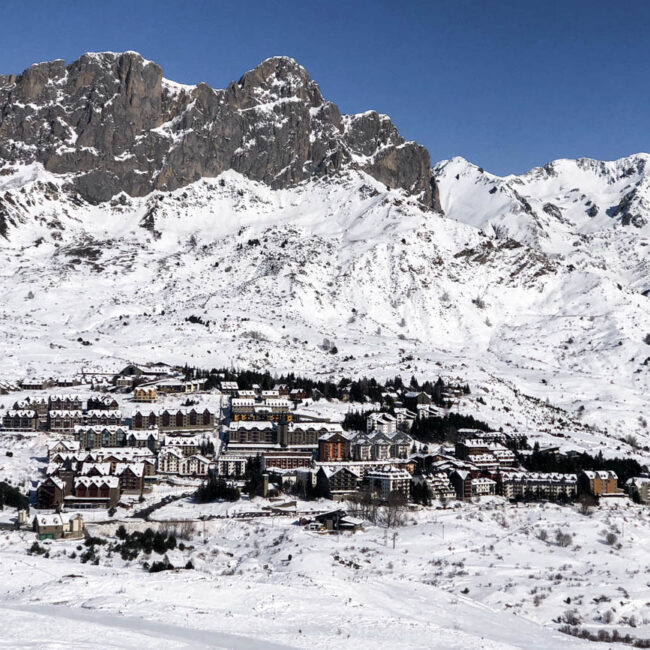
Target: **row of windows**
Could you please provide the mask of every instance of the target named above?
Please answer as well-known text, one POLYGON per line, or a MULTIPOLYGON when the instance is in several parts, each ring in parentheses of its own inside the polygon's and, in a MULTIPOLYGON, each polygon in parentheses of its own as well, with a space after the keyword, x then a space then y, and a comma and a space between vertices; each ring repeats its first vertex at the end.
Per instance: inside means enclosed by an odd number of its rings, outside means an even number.
POLYGON ((148 417, 138 413, 134 416, 134 423, 136 428, 154 427, 159 425, 163 427, 167 427, 174 426, 178 427, 203 425, 210 426, 214 423, 214 416, 210 413, 199 414, 195 412, 190 412, 189 414, 177 413, 176 414, 164 413, 162 415, 150 414, 148 417))

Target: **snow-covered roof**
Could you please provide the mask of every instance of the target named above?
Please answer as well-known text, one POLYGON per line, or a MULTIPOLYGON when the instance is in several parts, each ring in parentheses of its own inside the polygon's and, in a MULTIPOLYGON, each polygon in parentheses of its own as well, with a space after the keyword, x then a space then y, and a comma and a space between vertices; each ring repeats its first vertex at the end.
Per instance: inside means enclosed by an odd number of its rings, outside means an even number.
POLYGON ((165 436, 163 440, 163 445, 170 447, 181 447, 196 446, 200 445, 199 439, 195 436, 188 437, 174 436, 165 436))
POLYGON ((583 473, 591 480, 598 478, 602 480, 614 479, 618 478, 615 472, 608 470, 602 470, 594 471, 584 470, 583 473))
POLYGON ((271 422, 267 421, 257 421, 244 420, 231 422, 230 421, 229 428, 230 431, 234 431, 239 429, 248 430, 254 429, 261 430, 266 430, 273 429, 275 425, 271 422))
POLYGON ((328 441, 337 436, 339 436, 345 439, 350 441, 354 439, 353 433, 344 432, 341 428, 340 430, 333 430, 319 436, 319 441, 328 441))
POLYGON ((502 474, 502 483, 520 482, 524 483, 528 482, 561 483, 577 483, 577 476, 574 474, 550 472, 526 472, 514 471, 502 474))
POLYGON ((122 415, 121 410, 111 410, 96 409, 92 410, 88 410, 86 414, 87 417, 95 417, 111 419, 121 419, 122 415))
POLYGON ((98 472, 100 475, 105 476, 110 475, 111 471, 111 464, 107 462, 83 462, 80 473, 82 475, 88 475, 92 471, 98 472))
POLYGON ((393 423, 397 421, 396 417, 395 417, 388 413, 373 413, 368 416, 368 419, 374 422, 378 422, 393 423))
POLYGON ((26 410, 8 410, 4 415, 10 417, 31 418, 35 418, 37 414, 34 410, 24 409, 26 410))
POLYGON ((119 478, 116 476, 79 476, 74 479, 75 488, 76 486, 83 485, 87 487, 94 486, 101 487, 99 486, 105 485, 111 488, 115 488, 119 487, 119 478))
POLYGON ((79 450, 80 446, 80 442, 76 440, 62 439, 57 440, 47 440, 48 453, 49 452, 56 450, 59 448, 62 450, 66 450, 71 452, 79 450))
POLYGON ((54 417, 67 418, 83 418, 84 414, 81 410, 50 410, 48 415, 52 418, 54 417))
MULTIPOLYGON (((48 478, 45 480, 49 480, 61 490, 65 490, 65 484, 63 480, 58 477, 50 475, 48 474, 48 478)), ((49 469, 49 464, 48 467, 49 469)))
POLYGON ((468 461, 469 461, 475 464, 490 463, 496 463, 497 459, 491 454, 472 454, 468 456, 468 461))
POLYGON ((354 475, 355 477, 360 478, 360 473, 354 469, 356 468, 341 466, 334 466, 332 467, 324 466, 320 468, 327 477, 330 478, 337 474, 341 472, 348 472, 354 475))
POLYGON ((106 432, 110 435, 115 434, 120 431, 127 433, 130 431, 129 427, 125 425, 74 425, 74 435, 80 435, 83 433, 92 433, 100 435, 106 432))
POLYGON ((200 454, 194 454, 188 458, 188 460, 192 460, 193 459, 197 461, 202 463, 209 464, 210 460, 204 456, 200 454))
POLYGON ((159 460, 166 456, 173 456, 179 459, 184 459, 184 454, 178 448, 174 447, 163 447, 160 451, 159 456, 159 460))
POLYGON ((411 476, 406 470, 389 465, 385 465, 380 469, 372 469, 365 475, 370 478, 376 478, 381 479, 385 478, 396 479, 406 479, 410 480, 411 476))
POLYGON ((38 404, 43 405, 47 403, 47 400, 40 400, 27 398, 22 400, 15 402, 12 409, 19 411, 24 410, 33 410, 34 405, 38 404))
POLYGON ((104 447, 93 450, 92 455, 96 460, 99 460, 113 458, 117 461, 131 459, 138 457, 144 460, 147 457, 152 457, 154 454, 148 447, 104 447))
POLYGON ((483 477, 478 477, 480 478, 476 478, 472 479, 472 485, 496 485, 495 481, 491 479, 483 477))
POLYGON ((272 398, 264 400, 263 404, 269 407, 284 407, 289 408, 289 401, 284 398, 272 398))
POLYGON ((115 467, 114 475, 119 476, 128 469, 132 472, 137 476, 144 476, 144 463, 117 463, 115 467))
POLYGON ((650 484, 650 477, 630 477, 625 483, 626 486, 638 486, 648 484, 650 484))
POLYGON ((65 522, 63 516, 60 514, 40 514, 35 517, 39 527, 46 527, 63 526, 65 522))
POLYGON ((320 431, 337 432, 342 433, 343 429, 339 423, 331 422, 305 421, 301 422, 288 422, 288 430, 292 432, 295 431, 320 431))
POLYGON ((128 438, 140 441, 147 441, 151 437, 157 439, 159 435, 158 429, 153 429, 149 430, 132 430, 128 432, 128 438))

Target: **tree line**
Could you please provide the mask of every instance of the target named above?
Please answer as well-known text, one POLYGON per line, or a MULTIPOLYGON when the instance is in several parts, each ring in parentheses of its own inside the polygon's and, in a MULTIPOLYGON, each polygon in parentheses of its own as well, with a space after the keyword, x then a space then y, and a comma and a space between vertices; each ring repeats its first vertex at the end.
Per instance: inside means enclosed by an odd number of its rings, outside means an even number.
POLYGON ((372 377, 364 377, 356 379, 345 377, 336 382, 329 380, 317 380, 291 372, 284 374, 273 374, 268 371, 259 371, 247 369, 237 370, 230 368, 219 368, 205 369, 186 365, 183 370, 186 379, 206 379, 205 390, 216 388, 224 381, 236 381, 241 390, 251 390, 254 385, 258 385, 264 390, 270 390, 277 384, 284 384, 293 388, 303 388, 312 399, 324 398, 329 399, 346 399, 352 402, 364 403, 369 402, 378 403, 392 408, 392 399, 384 394, 407 390, 422 391, 430 395, 434 403, 443 406, 448 406, 444 393, 451 388, 461 391, 467 395, 470 391, 469 385, 454 385, 444 382, 440 377, 436 380, 426 380, 421 383, 417 381, 416 377, 412 376, 409 383, 405 384, 399 375, 382 382, 372 377))
POLYGON ((529 471, 542 472, 550 472, 580 474, 584 470, 588 471, 609 470, 614 471, 618 478, 619 484, 623 485, 628 479, 643 473, 644 469, 634 458, 607 458, 603 457, 602 451, 593 456, 586 452, 577 453, 569 455, 550 453, 540 451, 539 443, 535 443, 531 454, 517 454, 517 461, 529 471))
POLYGON ((19 509, 23 509, 29 512, 29 499, 16 488, 5 482, 0 482, 0 510, 4 509, 5 505, 19 509))

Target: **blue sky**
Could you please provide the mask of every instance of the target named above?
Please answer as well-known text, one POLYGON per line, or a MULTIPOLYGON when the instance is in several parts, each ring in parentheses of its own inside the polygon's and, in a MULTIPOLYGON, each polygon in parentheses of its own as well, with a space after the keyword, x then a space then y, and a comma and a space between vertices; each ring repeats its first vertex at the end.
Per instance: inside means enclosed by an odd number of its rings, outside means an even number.
POLYGON ((221 88, 267 57, 281 53, 296 58, 320 85, 326 98, 336 102, 344 113, 373 109, 390 115, 406 139, 414 139, 427 146, 434 161, 460 154, 495 174, 518 173, 556 158, 585 156, 610 159, 650 149, 650 2, 583 0, 547 1, 475 0, 372 2, 363 1, 190 1, 24 1, 0 3, 0 73, 20 72, 34 62, 59 58, 72 61, 85 51, 136 50, 161 65, 166 77, 184 83, 206 82, 221 88))

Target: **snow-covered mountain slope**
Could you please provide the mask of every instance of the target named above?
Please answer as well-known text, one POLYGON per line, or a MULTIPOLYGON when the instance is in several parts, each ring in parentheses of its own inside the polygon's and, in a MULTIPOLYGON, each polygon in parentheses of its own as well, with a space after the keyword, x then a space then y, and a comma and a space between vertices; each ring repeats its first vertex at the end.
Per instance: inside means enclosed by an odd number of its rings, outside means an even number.
POLYGON ((14 380, 29 375, 113 368, 126 361, 166 360, 212 367, 227 364, 327 375, 452 375, 475 386, 470 407, 491 424, 512 428, 563 428, 587 444, 600 445, 605 434, 619 438, 633 432, 646 436, 650 366, 649 185, 645 153, 611 163, 586 160, 556 162, 519 177, 497 178, 457 158, 430 168, 428 151, 402 139, 389 118, 372 111, 343 117, 299 64, 286 56, 268 59, 223 90, 175 84, 163 78, 161 68, 134 52, 87 54, 67 66, 62 60, 33 66, 20 75, 0 75, 0 336, 5 354, 0 374, 14 380))
POLYGON ((561 159, 534 169, 520 176, 497 177, 459 157, 438 163, 434 169, 440 192, 442 206, 449 217, 492 233, 498 238, 513 238, 551 253, 567 251, 577 240, 612 229, 646 237, 650 234, 650 155, 642 153, 610 162, 605 162, 586 158, 574 160, 561 159))
POLYGON ((631 432, 647 435, 642 420, 648 406, 650 348, 643 339, 650 330, 650 303, 640 290, 647 285, 647 241, 636 228, 588 235, 561 255, 496 237, 428 210, 402 190, 390 190, 364 172, 351 170, 336 177, 309 180, 293 188, 275 190, 230 171, 174 191, 133 198, 121 193, 108 203, 93 206, 68 189, 68 179, 33 166, 19 166, 0 179, 0 193, 7 226, 6 239, 0 239, 2 303, 0 333, 6 353, 0 373, 13 379, 28 375, 116 367, 128 360, 169 360, 211 367, 228 364, 337 376, 359 375, 454 376, 470 382, 476 391, 469 407, 489 422, 509 428, 566 428, 582 440, 603 440, 587 424, 618 438, 631 432), (197 315, 206 325, 185 320, 197 315))

